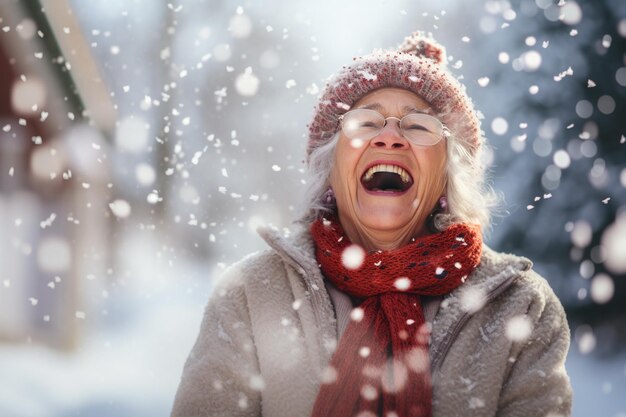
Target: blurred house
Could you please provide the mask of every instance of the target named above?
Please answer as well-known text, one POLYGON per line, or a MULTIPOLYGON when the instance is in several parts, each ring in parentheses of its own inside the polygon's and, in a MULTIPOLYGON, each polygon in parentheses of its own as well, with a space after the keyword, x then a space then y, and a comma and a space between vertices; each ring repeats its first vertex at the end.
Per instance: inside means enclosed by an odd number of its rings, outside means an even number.
POLYGON ((77 344, 81 325, 96 307, 92 301, 100 299, 89 295, 89 306, 85 301, 87 292, 99 291, 99 298, 106 297, 104 285, 111 262, 111 244, 108 240, 111 215, 108 206, 110 188, 109 145, 106 139, 114 127, 115 111, 108 94, 100 80, 88 47, 65 1, 48 2, 6 0, 0 3, 0 210, 0 342, 39 342, 63 349, 70 349, 77 344))

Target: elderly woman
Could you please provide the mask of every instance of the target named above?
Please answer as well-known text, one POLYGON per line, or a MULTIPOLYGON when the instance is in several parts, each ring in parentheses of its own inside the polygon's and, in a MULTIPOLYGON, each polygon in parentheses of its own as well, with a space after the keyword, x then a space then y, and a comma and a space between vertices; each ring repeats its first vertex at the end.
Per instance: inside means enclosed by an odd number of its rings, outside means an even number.
POLYGON ((312 176, 306 214, 290 237, 268 229, 259 231, 271 249, 247 257, 226 272, 209 301, 198 338, 185 365, 172 416, 386 416, 570 416, 571 390, 564 363, 569 344, 569 331, 563 308, 545 280, 532 270, 528 259, 491 250, 482 243, 481 230, 487 226, 494 193, 486 186, 480 153, 484 145, 476 113, 462 86, 446 68, 445 50, 433 40, 416 33, 406 39, 397 51, 377 51, 344 67, 326 88, 309 129, 308 166, 312 176))

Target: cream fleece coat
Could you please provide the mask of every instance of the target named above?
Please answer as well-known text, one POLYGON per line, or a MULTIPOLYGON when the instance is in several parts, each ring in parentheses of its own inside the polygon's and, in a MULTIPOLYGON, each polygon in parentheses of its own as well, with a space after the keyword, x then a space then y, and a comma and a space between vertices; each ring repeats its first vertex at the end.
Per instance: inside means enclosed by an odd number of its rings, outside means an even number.
MULTIPOLYGON (((185 364, 172 412, 172 417, 223 416, 306 417, 310 415, 320 384, 320 378, 337 344, 338 331, 337 315, 314 256, 314 245, 307 230, 302 230, 288 238, 266 228, 259 231, 272 248, 245 258, 226 271, 216 286, 208 303, 197 340, 185 364)), ((563 308, 546 281, 531 269, 532 263, 525 258, 495 252, 484 246, 481 262, 465 283, 443 299, 432 324, 430 353, 433 388, 433 417, 482 416, 517 417, 544 417, 569 416, 571 412, 571 386, 564 367, 570 336, 563 308)))

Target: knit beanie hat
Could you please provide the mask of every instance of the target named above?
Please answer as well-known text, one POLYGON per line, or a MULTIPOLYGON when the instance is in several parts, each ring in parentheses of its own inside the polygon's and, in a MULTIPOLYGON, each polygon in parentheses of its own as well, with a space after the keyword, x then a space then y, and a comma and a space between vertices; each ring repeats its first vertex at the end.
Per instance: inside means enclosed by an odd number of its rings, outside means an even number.
POLYGON ((361 97, 372 91, 385 87, 395 87, 408 90, 416 94, 429 103, 434 113, 449 130, 455 140, 464 146, 470 155, 475 155, 483 140, 479 119, 470 98, 466 95, 465 88, 448 70, 445 48, 434 40, 420 32, 415 32, 404 40, 397 50, 377 50, 366 56, 353 58, 353 64, 343 67, 327 85, 315 110, 313 120, 309 126, 309 137, 307 149, 307 159, 315 148, 329 141, 340 128, 339 116, 349 110, 361 97))

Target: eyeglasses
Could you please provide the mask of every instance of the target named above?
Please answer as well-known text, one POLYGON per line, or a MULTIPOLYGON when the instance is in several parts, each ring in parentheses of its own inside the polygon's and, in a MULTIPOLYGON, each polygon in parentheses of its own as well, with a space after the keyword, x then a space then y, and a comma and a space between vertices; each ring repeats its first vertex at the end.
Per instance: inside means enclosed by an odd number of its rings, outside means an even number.
POLYGON ((378 135, 387 124, 387 120, 392 119, 397 120, 402 136, 412 143, 419 146, 432 146, 438 143, 441 139, 450 135, 449 130, 443 125, 441 121, 434 117, 423 113, 411 113, 406 115, 400 119, 396 117, 385 117, 377 111, 369 109, 354 109, 340 116, 342 131, 348 138, 367 141, 378 135))

